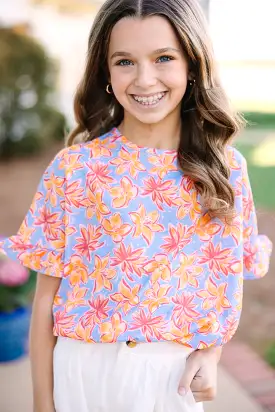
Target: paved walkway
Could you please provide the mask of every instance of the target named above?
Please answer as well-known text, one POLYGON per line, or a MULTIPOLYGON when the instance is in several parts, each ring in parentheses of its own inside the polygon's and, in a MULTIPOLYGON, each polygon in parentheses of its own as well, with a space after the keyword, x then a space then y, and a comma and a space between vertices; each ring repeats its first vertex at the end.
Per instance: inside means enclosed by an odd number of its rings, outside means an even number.
MULTIPOLYGON (((18 362, 0 366, 0 412, 32 412, 31 395, 31 383, 29 362, 27 358, 18 362)), ((263 410, 250 398, 247 395, 237 382, 229 376, 223 368, 220 368, 219 373, 219 382, 218 395, 215 401, 205 405, 205 412, 263 412, 263 410)))

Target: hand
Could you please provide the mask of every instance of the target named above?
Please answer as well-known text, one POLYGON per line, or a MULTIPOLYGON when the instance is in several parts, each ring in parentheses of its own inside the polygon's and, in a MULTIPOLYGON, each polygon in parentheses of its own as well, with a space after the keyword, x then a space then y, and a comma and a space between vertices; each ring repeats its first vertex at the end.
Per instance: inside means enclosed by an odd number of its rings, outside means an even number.
POLYGON ((221 354, 221 347, 216 348, 209 348, 195 351, 189 356, 186 362, 186 367, 179 386, 179 394, 183 396, 191 389, 196 402, 212 401, 216 397, 217 387, 217 367, 221 354))

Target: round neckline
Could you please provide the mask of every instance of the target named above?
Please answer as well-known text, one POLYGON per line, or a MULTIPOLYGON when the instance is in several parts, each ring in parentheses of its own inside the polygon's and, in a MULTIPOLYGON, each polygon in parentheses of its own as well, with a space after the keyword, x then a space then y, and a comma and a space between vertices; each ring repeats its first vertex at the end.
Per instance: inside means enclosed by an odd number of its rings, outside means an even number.
POLYGON ((121 133, 117 127, 113 127, 113 131, 115 134, 120 140, 123 145, 133 150, 143 151, 147 151, 152 153, 155 154, 165 154, 176 155, 178 150, 174 149, 162 149, 137 145, 136 143, 130 141, 126 136, 121 133))

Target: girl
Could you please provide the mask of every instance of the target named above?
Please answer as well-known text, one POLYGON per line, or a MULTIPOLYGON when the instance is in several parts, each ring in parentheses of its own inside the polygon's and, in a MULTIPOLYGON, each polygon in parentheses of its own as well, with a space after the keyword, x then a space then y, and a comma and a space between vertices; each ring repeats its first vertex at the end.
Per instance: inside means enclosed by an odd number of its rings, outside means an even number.
POLYGON ((221 347, 231 339, 237 328, 241 312, 243 279, 261 278, 267 272, 271 245, 266 236, 258 236, 255 212, 244 157, 228 143, 241 127, 241 119, 233 113, 218 79, 203 15, 195 0, 108 0, 99 11, 90 34, 86 70, 75 97, 76 128, 69 137, 68 146, 57 155, 44 174, 31 207, 17 235, 5 240, 1 250, 39 272, 31 330, 31 351, 35 412, 127 412, 173 412, 202 411, 200 401, 212 398, 215 387, 216 369, 221 347))

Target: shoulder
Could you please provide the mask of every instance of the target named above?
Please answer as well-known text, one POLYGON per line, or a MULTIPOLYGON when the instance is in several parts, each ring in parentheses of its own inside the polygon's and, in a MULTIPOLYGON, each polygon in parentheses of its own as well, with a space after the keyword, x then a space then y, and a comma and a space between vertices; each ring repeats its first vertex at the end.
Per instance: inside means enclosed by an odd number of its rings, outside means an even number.
POLYGON ((228 146, 227 145, 225 154, 226 154, 228 165, 231 170, 231 171, 235 171, 239 170, 241 173, 245 167, 246 169, 246 160, 244 156, 242 155, 240 151, 233 146, 228 146))
POLYGON ((113 148, 118 137, 113 129, 111 131, 93 139, 92 141, 78 143, 68 147, 63 148, 59 151, 51 162, 51 166, 60 169, 64 169, 71 168, 79 162, 84 163, 93 159, 97 159, 106 156, 111 157, 113 148))

